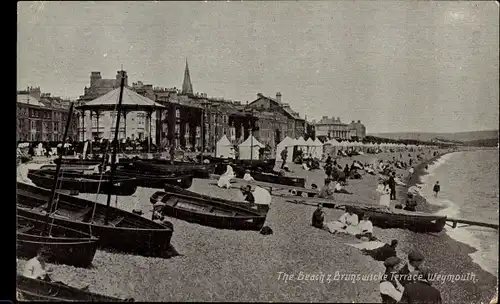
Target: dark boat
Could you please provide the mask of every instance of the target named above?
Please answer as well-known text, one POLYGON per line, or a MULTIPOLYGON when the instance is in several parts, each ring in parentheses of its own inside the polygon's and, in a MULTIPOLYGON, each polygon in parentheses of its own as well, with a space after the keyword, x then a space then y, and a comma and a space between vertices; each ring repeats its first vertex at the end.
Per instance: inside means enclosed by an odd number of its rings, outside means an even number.
MULTIPOLYGON (((257 181, 279 184, 297 187, 305 188, 305 182, 306 182, 305 178, 293 177, 281 176, 276 173, 277 172, 271 173, 251 172, 250 175, 257 181)), ((245 169, 237 168, 234 171, 237 178, 243 178, 245 173, 245 169)))
POLYGON ((31 258, 37 255, 38 250, 42 247, 46 248, 50 252, 48 262, 59 264, 64 264, 79 267, 86 267, 90 266, 94 257, 96 252, 98 239, 82 232, 58 225, 48 224, 50 228, 50 234, 44 235, 45 222, 21 215, 17 215, 17 256, 27 258, 31 258))
POLYGON ((193 163, 181 162, 183 163, 175 162, 173 166, 169 161, 155 160, 149 160, 137 159, 131 162, 122 164, 124 169, 131 170, 135 170, 152 173, 159 174, 171 173, 182 174, 191 174, 195 177, 200 178, 208 178, 210 174, 213 170, 210 165, 205 165, 193 163))
MULTIPOLYGON (((115 172, 115 180, 119 181, 122 180, 126 180, 128 185, 133 187, 134 186, 158 189, 163 189, 166 183, 179 186, 183 188, 187 188, 191 187, 193 180, 191 175, 186 175, 173 174, 163 175, 157 174, 124 169, 120 167, 115 172)), ((95 173, 90 170, 73 169, 75 167, 67 167, 64 164, 61 170, 63 172, 63 176, 67 178, 100 180, 102 179, 107 181, 110 177, 110 172, 105 172, 101 178, 101 173, 95 173)), ((44 170, 52 170, 52 168, 47 168, 44 170)))
MULTIPOLYGON (((132 178, 128 177, 123 179, 117 178, 113 181, 113 185, 103 176, 101 180, 101 175, 96 175, 88 174, 90 175, 71 176, 71 174, 67 175, 64 173, 60 175, 58 183, 61 189, 68 190, 76 190, 82 193, 100 193, 126 196, 134 194, 137 190, 136 181, 132 178)), ((55 174, 55 170, 28 170, 28 178, 36 185, 40 187, 50 189, 54 182, 55 174)))
MULTIPOLYGON (((165 257, 168 251, 173 231, 173 227, 170 223, 163 225, 135 214, 80 198, 59 194, 56 211, 51 214, 50 218, 55 224, 81 231, 88 231, 99 239, 98 244, 100 248, 145 256, 165 257), (108 225, 105 224, 106 209, 108 209, 109 219, 108 225)), ((46 203, 51 192, 45 189, 18 182, 17 187, 17 193, 18 215, 41 220, 45 218, 46 203)))
POLYGON ((240 168, 243 170, 248 169, 254 172, 265 172, 272 173, 274 170, 276 159, 256 160, 250 160, 228 159, 218 158, 210 156, 207 156, 203 159, 208 159, 212 164, 216 164, 215 174, 220 174, 224 173, 227 164, 231 163, 234 168, 240 168))
POLYGON ((190 222, 197 223, 202 225, 225 229, 244 230, 260 230, 264 225, 267 215, 251 207, 242 205, 245 203, 239 203, 210 197, 201 195, 193 195, 192 192, 184 190, 185 193, 164 192, 160 191, 153 194, 150 199, 151 204, 163 203, 165 205, 154 208, 161 209, 163 214, 190 222))
POLYGON ((377 207, 357 206, 350 205, 345 207, 359 216, 362 214, 369 216, 373 224, 374 225, 381 228, 396 228, 407 229, 416 232, 433 232, 437 233, 443 230, 447 220, 446 216, 440 216, 429 214, 399 210, 392 212, 388 212, 377 207))
MULTIPOLYGON (((206 164, 199 164, 187 162, 183 162, 175 161, 173 166, 169 160, 153 159, 127 158, 120 158, 117 164, 117 171, 121 170, 136 171, 142 173, 151 173, 163 175, 170 173, 174 173, 182 175, 189 174, 196 178, 209 178, 209 175, 214 172, 214 165, 206 164)), ((103 160, 101 159, 91 160, 69 159, 62 159, 61 164, 69 166, 90 166, 102 164, 103 160)), ((56 163, 60 161, 56 160, 53 162, 56 163)))
MULTIPOLYGON (((249 208, 249 203, 247 202, 233 201, 215 197, 211 197, 211 196, 198 193, 183 189, 179 187, 172 185, 165 185, 164 189, 165 191, 166 192, 182 194, 188 196, 199 198, 205 200, 212 200, 220 202, 226 204, 230 205, 241 206, 245 208, 249 208)), ((258 211, 263 214, 267 214, 268 210, 268 209, 251 208, 258 211)), ((155 204, 157 202, 154 200, 150 199, 151 204, 155 204)))
POLYGON ((89 292, 84 290, 54 282, 49 282, 25 277, 21 275, 17 275, 16 282, 18 297, 17 301, 31 301, 64 302, 133 302, 133 299, 121 299, 89 292))

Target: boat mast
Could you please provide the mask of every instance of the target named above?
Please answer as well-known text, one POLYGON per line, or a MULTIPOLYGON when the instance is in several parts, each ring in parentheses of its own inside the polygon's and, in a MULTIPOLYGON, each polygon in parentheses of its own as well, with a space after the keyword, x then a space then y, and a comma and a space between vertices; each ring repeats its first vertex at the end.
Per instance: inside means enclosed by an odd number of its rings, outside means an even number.
POLYGON ((45 223, 44 234, 47 233, 48 225, 50 218, 50 214, 52 213, 53 201, 59 178, 61 168, 62 160, 65 150, 65 145, 68 132, 70 126, 71 118, 73 113, 73 109, 74 103, 70 101, 70 106, 67 119, 61 147, 61 152, 58 158, 59 160, 56 165, 56 169, 54 177, 54 181, 52 187, 46 211, 46 219, 45 223))
POLYGON ((116 167, 115 165, 116 161, 116 156, 118 148, 118 136, 121 113, 122 102, 124 86, 124 74, 122 69, 120 72, 121 78, 119 99, 117 107, 117 118, 116 122, 115 129, 113 144, 113 148, 111 162, 111 170, 109 179, 110 189, 108 194, 105 215, 105 220, 104 224, 107 225, 109 220, 109 208, 110 206, 112 189, 114 188, 114 184, 113 179, 116 167))

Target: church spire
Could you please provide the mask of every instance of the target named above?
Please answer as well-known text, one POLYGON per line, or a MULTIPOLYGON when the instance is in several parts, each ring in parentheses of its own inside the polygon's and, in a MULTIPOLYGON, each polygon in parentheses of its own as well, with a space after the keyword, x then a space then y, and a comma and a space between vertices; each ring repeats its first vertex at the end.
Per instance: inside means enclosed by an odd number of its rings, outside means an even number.
POLYGON ((186 57, 186 63, 185 68, 184 79, 182 87, 182 93, 187 94, 193 94, 193 90, 191 81, 190 76, 187 59, 186 57))

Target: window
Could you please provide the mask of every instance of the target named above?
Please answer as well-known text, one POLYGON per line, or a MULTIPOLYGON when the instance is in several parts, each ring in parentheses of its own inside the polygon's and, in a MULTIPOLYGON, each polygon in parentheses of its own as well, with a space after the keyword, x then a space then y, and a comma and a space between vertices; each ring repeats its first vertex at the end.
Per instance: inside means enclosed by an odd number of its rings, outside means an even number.
POLYGON ((30 129, 32 130, 36 130, 36 121, 32 120, 30 122, 30 129))
POLYGON ((59 122, 53 122, 53 132, 58 132, 59 128, 59 122))

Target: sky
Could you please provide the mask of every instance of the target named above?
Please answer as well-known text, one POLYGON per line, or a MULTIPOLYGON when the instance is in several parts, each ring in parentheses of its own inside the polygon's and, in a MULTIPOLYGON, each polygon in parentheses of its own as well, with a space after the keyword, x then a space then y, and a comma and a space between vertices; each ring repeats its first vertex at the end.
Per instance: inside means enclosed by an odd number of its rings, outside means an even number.
POLYGON ((90 71, 100 71, 103 78, 114 78, 121 65, 127 71, 129 83, 140 81, 162 87, 181 87, 187 58, 194 91, 217 97, 246 102, 255 100, 257 92, 272 97, 281 91, 283 101, 310 121, 325 116, 340 117, 342 121, 361 120, 369 133, 392 132, 454 132, 499 129, 499 7, 495 1, 432 2, 428 1, 366 1, 170 2, 66 2, 18 2, 18 89, 39 85, 42 91, 57 96, 77 98, 89 84, 90 71))

